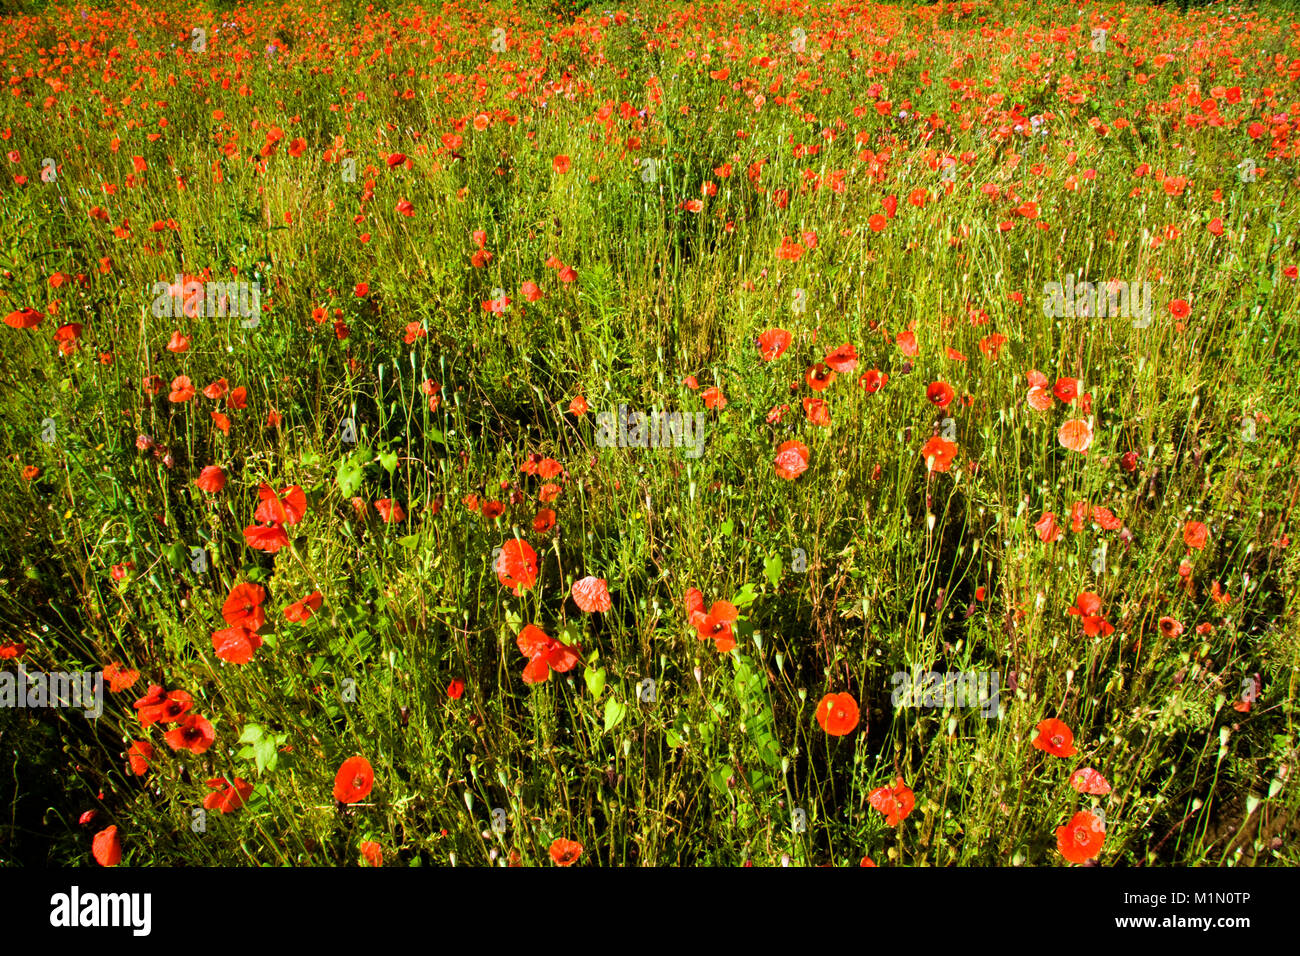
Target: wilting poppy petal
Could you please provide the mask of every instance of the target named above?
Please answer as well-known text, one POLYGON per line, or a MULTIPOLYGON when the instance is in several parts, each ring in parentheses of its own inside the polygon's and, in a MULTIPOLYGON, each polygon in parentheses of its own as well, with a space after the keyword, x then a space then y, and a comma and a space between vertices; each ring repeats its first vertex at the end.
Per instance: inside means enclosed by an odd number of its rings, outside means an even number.
POLYGON ((1093 442, 1093 429, 1086 420, 1076 419, 1064 423, 1058 431, 1058 442, 1067 449, 1081 453, 1086 453, 1093 442))
POLYGON ((606 612, 610 610, 612 605, 604 579, 588 576, 574 582, 571 591, 574 601, 582 611, 589 613, 596 612, 606 612))
POLYGON ((116 826, 110 826, 94 836, 92 846, 92 854, 94 858, 101 866, 110 867, 115 866, 120 862, 122 855, 122 849, 116 826))

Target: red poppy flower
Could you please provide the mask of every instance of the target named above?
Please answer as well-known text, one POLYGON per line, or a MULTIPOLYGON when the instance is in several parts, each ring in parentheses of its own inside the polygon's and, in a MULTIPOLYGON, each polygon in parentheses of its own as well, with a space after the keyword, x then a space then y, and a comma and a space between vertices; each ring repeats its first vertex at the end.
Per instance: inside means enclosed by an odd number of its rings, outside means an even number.
POLYGON ((1007 341, 1006 337, 998 333, 994 333, 980 340, 979 347, 982 353, 991 361, 997 361, 1000 351, 1007 341))
POLYGON ((145 775, 149 767, 149 763, 153 760, 155 752, 153 747, 148 741, 136 740, 131 745, 127 752, 128 768, 130 773, 137 776, 145 775))
POLYGON ((196 390, 188 376, 180 375, 173 379, 168 399, 174 403, 182 403, 190 400, 195 396, 196 390))
POLYGON ((383 861, 382 848, 377 842, 371 841, 363 841, 360 846, 360 851, 363 858, 370 867, 383 867, 383 861))
POLYGON ((537 476, 545 480, 553 478, 559 475, 563 472, 563 465, 555 459, 548 457, 542 459, 537 468, 537 476))
POLYGON ((380 499, 375 502, 375 506, 385 523, 397 523, 403 521, 407 515, 401 505, 397 502, 391 499, 380 499))
POLYGON ((805 381, 813 391, 818 392, 825 390, 834 380, 837 373, 824 363, 820 362, 808 369, 805 375, 805 381))
POLYGON ((139 671, 126 669, 121 663, 113 662, 103 668, 104 679, 108 681, 110 693, 118 693, 128 689, 136 683, 139 677, 139 671))
POLYGON ((45 317, 45 314, 30 308, 25 308, 8 313, 4 319, 4 323, 16 329, 30 329, 39 326, 45 317))
POLYGON ((587 576, 573 583, 571 590, 572 596, 575 602, 581 610, 587 613, 598 612, 608 612, 611 608, 611 600, 607 590, 606 580, 591 576, 587 576))
POLYGON ((94 835, 92 846, 92 854, 97 863, 106 867, 116 866, 120 862, 122 855, 122 847, 118 835, 117 828, 114 824, 94 835))
POLYGON ((281 489, 278 494, 266 482, 259 485, 259 504, 255 512, 255 517, 259 522, 283 525, 294 525, 301 521, 305 514, 306 506, 305 492, 298 484, 281 489))
POLYGON ((1053 403, 1051 394, 1044 387, 1035 385, 1030 388, 1027 393, 1027 402, 1031 408, 1037 411, 1046 411, 1050 409, 1053 403))
POLYGON ((254 631, 260 629, 265 623, 265 614, 262 606, 266 598, 266 591, 259 585, 249 582, 244 582, 233 587, 222 607, 222 615, 227 624, 233 626, 242 626, 254 631))
POLYGON ((1073 773, 1069 779, 1070 786, 1080 793, 1096 795, 1105 795, 1111 793, 1111 786, 1102 775, 1092 768, 1080 768, 1073 773))
POLYGON ((247 545, 251 548, 273 554, 289 544, 288 534, 279 525, 263 526, 254 524, 244 528, 244 534, 247 545))
POLYGON ((870 805, 885 815, 887 826, 896 827, 905 819, 915 806, 914 792, 905 785, 903 777, 897 776, 894 786, 876 788, 869 793, 868 798, 870 805))
POLYGON ((858 362, 858 358, 855 347, 850 343, 845 343, 824 357, 824 363, 836 373, 847 374, 855 370, 858 362))
POLYGON ((817 706, 816 721, 826 733, 833 736, 845 736, 854 730, 858 724, 860 715, 857 701, 848 693, 826 694, 817 706))
POLYGON ((695 588, 687 592, 688 618, 701 640, 713 639, 718 653, 727 653, 736 646, 731 626, 739 617, 738 609, 727 601, 717 601, 712 605, 707 614, 703 611, 703 597, 695 588), (699 595, 697 604, 695 595, 699 595))
POLYGON ((951 402, 954 396, 954 390, 946 383, 940 381, 932 383, 927 387, 926 397, 931 403, 940 408, 946 409, 951 402))
POLYGON ((781 244, 776 253, 778 259, 789 261, 797 261, 802 255, 806 251, 804 246, 798 242, 793 240, 788 236, 783 236, 781 244))
POLYGON ((806 445, 797 440, 788 440, 778 447, 775 462, 776 475, 786 480, 794 480, 808 468, 809 451, 806 445))
POLYGON ((1067 825, 1056 829, 1058 849, 1066 859, 1073 863, 1081 864, 1099 855, 1104 841, 1104 826, 1098 817, 1086 811, 1078 811, 1067 825))
POLYGON ((873 394, 879 391, 888 381, 888 374, 884 373, 877 369, 872 369, 863 373, 858 382, 859 386, 863 388, 868 394, 873 394))
POLYGON ((452 699, 460 699, 463 695, 465 688, 465 684, 463 680, 459 679, 452 679, 449 683, 446 689, 447 696, 452 699))
POLYGON ((1070 728, 1061 720, 1054 718, 1047 718, 1036 726, 1037 735, 1032 742, 1033 747, 1058 757, 1067 757, 1072 756, 1078 752, 1073 745, 1073 734, 1070 728))
POLYGON ((915 334, 911 330, 906 330, 898 334, 895 341, 898 348, 905 356, 912 357, 916 357, 919 353, 919 348, 915 334))
POLYGON ((572 399, 569 405, 569 411, 576 416, 581 417, 585 415, 589 408, 588 403, 584 396, 579 395, 572 399))
POLYGON ((59 347, 61 353, 65 355, 72 355, 77 351, 78 343, 83 327, 82 323, 67 323, 58 327, 54 334, 54 338, 59 347))
POLYGON ((704 601, 703 594, 698 588, 690 588, 685 592, 684 601, 687 617, 691 621, 696 613, 703 614, 704 608, 704 601))
POLYGON ((356 803, 364 799, 370 794, 374 779, 373 769, 366 758, 358 755, 346 759, 340 767, 336 775, 333 791, 333 795, 336 801, 346 804, 356 803))
POLYGON ((205 809, 217 809, 223 814, 236 811, 244 805, 253 792, 253 786, 241 778, 237 776, 232 784, 227 778, 214 778, 206 781, 206 786, 215 791, 205 797, 203 804, 205 809))
POLYGON ((501 547, 494 569, 502 586, 513 589, 518 596, 524 590, 532 587, 536 580, 538 572, 536 552, 522 539, 511 539, 501 547))
POLYGON ((1099 506, 1093 506, 1091 510, 1091 520, 1104 529, 1110 531, 1119 530, 1123 527, 1123 522, 1110 509, 1099 506))
POLYGON ((142 727, 148 727, 155 723, 173 723, 181 719, 192 707, 192 697, 188 692, 181 690, 166 692, 159 685, 150 685, 145 696, 135 701, 133 705, 137 711, 142 727))
POLYGON ((1090 447, 1094 438, 1092 426, 1084 419, 1076 419, 1065 422, 1058 431, 1058 442, 1064 447, 1075 452, 1086 453, 1090 447))
POLYGON ((321 591, 317 590, 302 599, 287 606, 283 612, 286 620, 292 623, 299 623, 304 622, 311 618, 315 611, 319 610, 323 602, 321 591))
POLYGON ((1074 378, 1060 377, 1053 387, 1052 391, 1056 398, 1062 402, 1067 404, 1074 401, 1078 395, 1078 380, 1074 378))
POLYGON ((195 481, 200 490, 210 494, 217 494, 225 487, 226 477, 222 468, 218 466, 207 466, 202 469, 200 476, 195 481))
POLYGON ((553 162, 553 170, 558 174, 562 175, 568 172, 571 168, 571 161, 569 156, 561 154, 554 157, 553 162))
POLYGON ((523 672, 523 679, 528 685, 548 681, 552 670, 562 674, 570 670, 580 661, 581 647, 564 644, 548 636, 537 626, 529 624, 522 629, 517 638, 518 649, 530 660, 523 672))
POLYGON ((1045 543, 1051 543, 1059 539, 1064 532, 1057 524, 1054 512, 1046 512, 1034 526, 1036 532, 1041 541, 1045 543))
POLYGON ((1071 530, 1075 533, 1081 533, 1084 529, 1084 517, 1088 514, 1089 506, 1087 502, 1077 502, 1072 506, 1071 517, 1071 530))
POLYGON ((806 396, 802 402, 807 419, 812 425, 826 427, 831 424, 829 412, 829 407, 826 402, 820 399, 806 396))
POLYGON ((540 509, 533 521, 533 530, 537 533, 541 534, 549 530, 555 525, 556 517, 555 511, 551 509, 540 509))
POLYGON ((228 628, 214 631, 211 638, 216 656, 221 660, 240 665, 249 663, 256 649, 262 646, 263 639, 253 631, 243 626, 233 626, 228 628))
POLYGON ((558 866, 569 866, 576 862, 582 855, 583 847, 581 843, 557 837, 552 843, 549 849, 549 855, 558 866))
POLYGON ((784 329, 776 328, 765 330, 758 338, 758 345, 762 359, 768 362, 780 357, 786 351, 792 340, 792 334, 784 329))
POLYGON ((1201 550, 1206 546, 1208 538, 1208 528, 1204 523, 1196 521, 1190 521, 1185 524, 1183 531, 1183 538, 1187 548, 1201 550))
POLYGON ((1169 303, 1169 310, 1172 316, 1179 320, 1185 319, 1190 313, 1190 307, 1188 301, 1181 299, 1175 299, 1169 303))
POLYGON ((1066 610, 1069 615, 1082 617, 1085 633, 1089 636, 1107 636, 1114 632, 1114 627, 1101 616, 1102 603, 1099 595, 1093 592, 1084 591, 1079 594, 1075 605, 1066 610))
POLYGON ((164 735, 164 739, 173 750, 186 749, 196 755, 200 755, 210 748, 215 741, 215 732, 210 722, 198 714, 187 714, 173 729, 164 735))
POLYGON ((944 439, 939 436, 932 436, 921 449, 921 453, 927 464, 927 468, 940 472, 948 472, 958 448, 955 442, 944 439))
POLYGON ((726 406, 727 401, 720 388, 713 386, 704 390, 701 394, 707 409, 720 409, 726 406))

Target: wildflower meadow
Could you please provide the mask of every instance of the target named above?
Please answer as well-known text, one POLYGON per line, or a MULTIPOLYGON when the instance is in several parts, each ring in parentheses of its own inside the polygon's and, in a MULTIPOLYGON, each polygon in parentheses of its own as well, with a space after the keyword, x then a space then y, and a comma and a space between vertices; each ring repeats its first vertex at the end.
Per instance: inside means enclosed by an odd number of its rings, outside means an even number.
POLYGON ((0 26, 0 864, 33 866, 626 867, 1240 867, 1300 865, 1297 716, 1300 590, 1300 11, 1285 3, 963 2, 441 3, 6 2, 0 26))

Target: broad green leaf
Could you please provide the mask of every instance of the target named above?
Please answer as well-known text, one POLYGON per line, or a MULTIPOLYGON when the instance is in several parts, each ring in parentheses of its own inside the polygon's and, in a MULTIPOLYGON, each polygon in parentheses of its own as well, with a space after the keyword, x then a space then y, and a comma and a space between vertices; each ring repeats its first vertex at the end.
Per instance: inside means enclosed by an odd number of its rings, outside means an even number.
POLYGON ((352 458, 347 458, 339 464, 336 477, 341 495, 347 498, 354 496, 360 489, 363 479, 363 468, 352 458))
POLYGON ((188 563, 186 560, 187 551, 184 545, 180 543, 176 543, 165 548, 164 552, 173 568, 180 570, 185 569, 188 563))
POLYGON ((255 759, 259 772, 269 769, 274 769, 277 758, 276 741, 271 738, 264 737, 253 745, 254 749, 255 759))
MULTIPOLYGON (((603 691, 606 681, 606 669, 602 667, 600 668, 589 668, 585 670, 584 675, 585 681, 589 691, 595 698, 599 698, 603 691)), ((607 723, 606 730, 610 729, 607 723)))
POLYGON ((252 744, 262 739, 264 732, 262 726, 255 724, 247 724, 237 742, 244 744, 252 744))
POLYGON ((779 555, 775 555, 764 560, 764 572, 767 579, 774 589, 778 587, 781 579, 783 568, 783 561, 779 555))
POLYGON ((752 583, 746 583, 736 595, 732 599, 731 603, 739 609, 746 607, 753 603, 757 597, 757 593, 752 583))
POLYGON ((607 701, 604 710, 604 728, 605 732, 609 732, 621 722, 626 712, 626 705, 618 701, 615 697, 611 696, 607 701))

